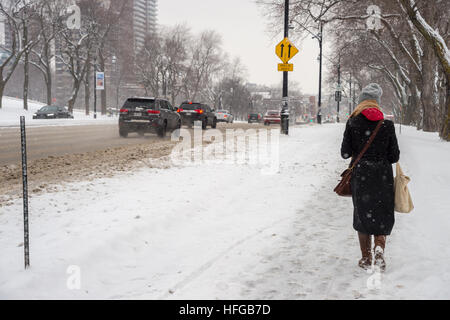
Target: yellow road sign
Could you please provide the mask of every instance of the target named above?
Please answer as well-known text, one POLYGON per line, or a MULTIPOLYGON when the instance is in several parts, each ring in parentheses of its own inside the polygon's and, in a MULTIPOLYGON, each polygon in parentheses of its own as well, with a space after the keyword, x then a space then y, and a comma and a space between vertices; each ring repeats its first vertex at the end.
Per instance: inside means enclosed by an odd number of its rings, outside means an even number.
POLYGON ((276 54, 285 64, 296 55, 299 51, 289 40, 288 38, 284 38, 276 47, 276 51, 275 49, 276 54))
POLYGON ((289 71, 293 71, 293 66, 295 65, 291 64, 278 64, 278 71, 289 72, 289 71))

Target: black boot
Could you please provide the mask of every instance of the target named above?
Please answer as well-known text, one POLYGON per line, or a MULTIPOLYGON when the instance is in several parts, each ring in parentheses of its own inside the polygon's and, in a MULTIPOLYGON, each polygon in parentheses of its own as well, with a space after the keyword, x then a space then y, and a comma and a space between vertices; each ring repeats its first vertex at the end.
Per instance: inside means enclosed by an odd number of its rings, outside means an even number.
POLYGON ((374 265, 379 268, 380 272, 384 272, 386 268, 386 264, 385 260, 384 255, 386 240, 386 236, 376 236, 374 237, 375 245, 375 261, 374 265))
POLYGON ((358 232, 358 236, 362 255, 362 259, 359 261, 358 266, 366 270, 371 268, 372 264, 372 252, 371 245, 372 247, 371 235, 369 235, 358 232))

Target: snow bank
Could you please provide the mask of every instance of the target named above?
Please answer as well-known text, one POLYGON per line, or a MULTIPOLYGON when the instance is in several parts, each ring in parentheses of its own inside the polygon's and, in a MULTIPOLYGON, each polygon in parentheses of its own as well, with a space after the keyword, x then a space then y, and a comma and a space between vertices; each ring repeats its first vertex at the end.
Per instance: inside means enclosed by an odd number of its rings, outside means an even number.
POLYGON ((33 120, 32 118, 34 113, 42 107, 46 105, 42 103, 33 101, 29 101, 29 110, 27 111, 23 109, 23 100, 9 97, 3 97, 3 106, 0 110, 0 129, 6 127, 18 127, 20 123, 20 116, 25 116, 26 120, 27 126, 62 126, 81 125, 96 124, 94 125, 117 123, 117 118, 104 116, 97 114, 97 119, 93 120, 93 112, 91 116, 86 116, 84 112, 76 110, 74 110, 74 119, 62 119, 40 120, 33 120))
POLYGON ((31 223, 31 270, 23 271, 23 233, 21 201, 0 209, 0 298, 89 299, 399 299, 450 299, 449 241, 450 227, 449 211, 450 145, 439 140, 436 134, 427 134, 405 127, 400 138, 402 167, 412 179, 410 187, 416 209, 411 215, 397 215, 397 223, 387 245, 387 271, 383 276, 369 274, 358 268, 359 250, 356 234, 352 228, 352 205, 350 199, 337 197, 332 191, 346 162, 338 157, 344 125, 326 125, 291 129, 291 137, 282 136, 280 143, 280 173, 263 176, 258 168, 246 165, 203 164, 167 169, 143 169, 139 172, 118 175, 112 178, 63 185, 55 192, 33 197, 30 201, 31 223), (79 271, 81 287, 74 289, 72 281, 79 271))

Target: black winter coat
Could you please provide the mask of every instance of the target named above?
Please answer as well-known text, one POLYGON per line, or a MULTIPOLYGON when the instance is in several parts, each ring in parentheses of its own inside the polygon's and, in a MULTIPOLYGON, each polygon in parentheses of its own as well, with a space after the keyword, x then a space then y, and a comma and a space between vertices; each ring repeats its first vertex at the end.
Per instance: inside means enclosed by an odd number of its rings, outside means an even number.
MULTIPOLYGON (((393 122, 385 119, 380 129, 372 144, 361 160, 354 169, 351 180, 352 196, 354 208, 354 215, 353 226, 355 230, 365 234, 374 235, 390 235, 395 222, 394 211, 394 184, 392 164, 398 162, 400 154, 394 126, 393 122)), ((358 156, 373 132, 377 125, 378 121, 372 121, 367 119, 362 113, 357 116, 349 119, 346 126, 341 151, 342 156, 345 160, 353 156, 352 162, 358 156)))

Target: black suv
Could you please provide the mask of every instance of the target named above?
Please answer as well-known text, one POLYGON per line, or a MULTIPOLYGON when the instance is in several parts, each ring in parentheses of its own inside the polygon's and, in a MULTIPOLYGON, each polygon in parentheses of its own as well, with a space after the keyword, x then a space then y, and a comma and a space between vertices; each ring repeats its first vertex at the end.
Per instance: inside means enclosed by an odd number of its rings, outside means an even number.
POLYGON ((248 123, 261 123, 263 119, 262 115, 258 113, 251 113, 249 114, 248 115, 248 123))
POLYGON ((167 130, 175 130, 181 127, 181 119, 175 108, 166 99, 154 98, 128 98, 120 110, 119 123, 119 133, 121 137, 127 137, 129 132, 138 132, 139 135, 143 135, 146 133, 156 133, 161 137, 165 137, 167 130))
POLYGON ((59 118, 72 119, 74 118, 72 113, 69 112, 67 108, 60 106, 45 106, 40 109, 33 115, 33 119, 55 119, 59 118))
POLYGON ((182 124, 187 126, 192 127, 195 121, 201 121, 203 130, 207 130, 206 129, 209 124, 212 128, 216 128, 217 124, 217 118, 213 108, 212 110, 208 105, 200 103, 188 102, 187 101, 182 103, 177 112, 181 115, 182 124))

